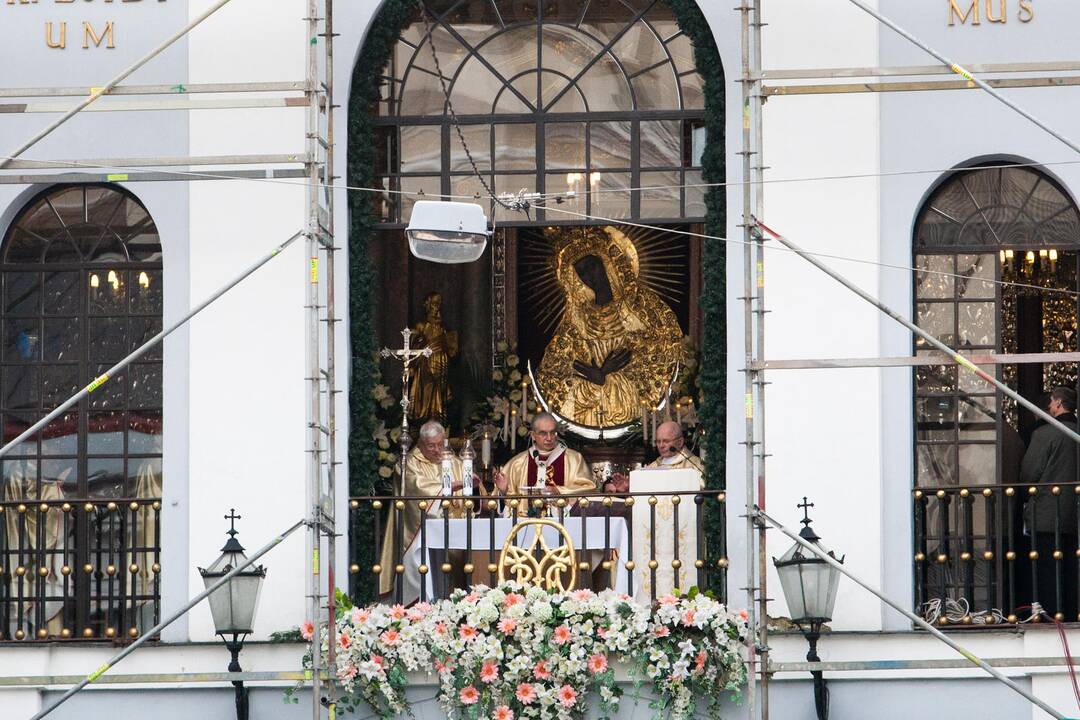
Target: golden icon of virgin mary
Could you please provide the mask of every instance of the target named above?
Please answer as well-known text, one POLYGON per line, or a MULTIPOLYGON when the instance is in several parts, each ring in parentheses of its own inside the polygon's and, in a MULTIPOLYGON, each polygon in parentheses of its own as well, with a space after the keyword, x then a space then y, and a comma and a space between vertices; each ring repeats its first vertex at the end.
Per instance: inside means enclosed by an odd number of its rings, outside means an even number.
POLYGON ((555 413, 572 422, 589 427, 608 427, 624 424, 640 417, 643 406, 654 407, 666 392, 681 356, 682 332, 674 311, 653 291, 638 281, 638 256, 633 242, 619 229, 608 226, 549 230, 558 246, 551 257, 555 279, 564 296, 564 307, 560 323, 545 350, 537 372, 538 390, 555 413))

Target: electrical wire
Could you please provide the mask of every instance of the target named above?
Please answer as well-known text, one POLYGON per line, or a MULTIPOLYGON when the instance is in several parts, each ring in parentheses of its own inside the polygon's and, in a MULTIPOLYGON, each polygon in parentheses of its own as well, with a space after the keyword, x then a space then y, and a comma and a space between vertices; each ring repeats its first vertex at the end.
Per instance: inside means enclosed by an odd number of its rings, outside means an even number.
MULTIPOLYGON (((969 167, 959 167, 890 171, 871 173, 857 173, 770 179, 717 182, 688 183, 672 185, 638 186, 634 187, 587 190, 574 192, 576 196, 583 196, 640 191, 672 190, 686 188, 719 188, 777 184, 883 178, 919 175, 985 171, 1018 168, 1036 168, 1080 164, 1080 160, 1063 161, 1037 162, 996 163, 969 167)), ((542 193, 542 197, 550 197, 565 196, 565 193, 542 193)))
MULTIPOLYGON (((584 213, 540 203, 564 195, 543 196, 537 207, 587 220, 623 225, 742 245, 747 244, 744 240, 717 236, 584 213)), ((890 269, 969 281, 974 279, 968 275, 871 260, 823 252, 807 252, 816 257, 890 269)), ((237 181, 245 181, 308 187, 312 185, 311 181, 279 178, 262 178, 193 171, 165 170, 169 174, 192 178, 237 181)), ((53 165, 60 164, 81 169, 140 171, 146 168, 75 161, 61 161, 23 158, 19 161, 53 165)), ((980 282, 999 286, 1072 296, 1080 296, 1080 292, 1006 280, 975 278, 980 282)), ((317 187, 324 189, 418 197, 428 197, 419 192, 324 183, 315 183, 317 187)), ((972 171, 1019 167, 1034 167, 1052 164, 1080 164, 1080 161, 1061 161, 1054 163, 1012 163, 966 169, 953 167, 953 171, 972 171)), ((845 175, 770 181, 775 182, 798 182, 815 180, 865 178, 874 175, 845 175)), ((677 186, 656 186, 657 189, 674 189, 680 187, 721 187, 751 184, 740 182, 677 186)), ((430 196, 442 199, 476 201, 477 195, 459 195, 438 193, 430 196)), ((519 203, 508 204, 492 196, 494 200, 507 209, 526 211, 519 203)), ((935 170, 914 170, 896 174, 913 174, 943 172, 935 170)), ((790 252, 788 249, 776 246, 766 246, 775 251, 790 252)), ((615 192, 630 192, 629 188, 615 192)), ((586 194, 578 192, 575 197, 586 194)))
MULTIPOLYGON (((1080 292, 1066 289, 1045 287, 1033 284, 994 279, 974 278, 964 274, 920 268, 851 257, 829 253, 807 251, 806 254, 819 258, 837 260, 921 274, 955 278, 969 281, 973 280, 1004 287, 1013 287, 1072 296, 1080 296, 1080 292)), ((618 219, 580 213, 562 208, 543 206, 546 210, 562 213, 580 218, 682 235, 707 240, 714 240, 737 245, 755 245, 756 242, 733 238, 729 238, 673 228, 646 224, 624 219, 618 219)), ((773 251, 793 253, 789 248, 766 244, 766 248, 773 251)))
MULTIPOLYGON (((627 219, 611 218, 593 214, 580 213, 566 209, 545 204, 537 206, 550 211, 562 213, 587 220, 630 226, 709 240, 718 240, 723 242, 744 245, 746 241, 636 222, 627 219)), ((972 277, 962 274, 883 262, 823 252, 807 252, 812 256, 890 269, 969 281, 972 277)), ((311 181, 279 178, 262 178, 193 171, 165 170, 170 174, 201 179, 256 182, 304 187, 311 187, 311 181)), ((54 165, 59 163, 79 169, 140 171, 146 168, 73 161, 62 161, 33 159, 22 157, 20 161, 54 165)), ((323 183, 316 183, 317 187, 324 189, 418 197, 428 197, 419 192, 323 183)), ((1001 286, 1069 296, 1080 296, 1080 292, 1011 281, 977 278, 980 282, 1001 286)), ((476 195, 459 195, 438 193, 430 196, 442 199, 477 201, 476 195)), ((997 167, 1024 167, 1028 165, 981 166, 971 170, 990 169, 997 167)), ((787 248, 776 246, 767 246, 771 251, 790 252, 787 248)), ((910 171, 915 172, 935 172, 931 171, 910 171)))

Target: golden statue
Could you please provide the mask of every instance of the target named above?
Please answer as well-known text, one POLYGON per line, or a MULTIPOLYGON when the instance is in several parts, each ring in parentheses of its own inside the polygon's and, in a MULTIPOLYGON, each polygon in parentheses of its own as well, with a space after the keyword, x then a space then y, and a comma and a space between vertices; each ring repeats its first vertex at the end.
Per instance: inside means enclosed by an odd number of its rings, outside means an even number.
POLYGON ((448 380, 449 361, 459 353, 458 332, 447 330, 442 323, 441 311, 442 297, 438 292, 431 292, 424 298, 425 319, 413 328, 420 348, 426 347, 432 349, 432 354, 417 361, 409 390, 409 417, 422 420, 431 419, 445 420, 449 403, 452 397, 448 380))
POLYGON ((655 407, 667 391, 678 362, 682 359, 682 331, 674 312, 656 293, 638 281, 638 258, 635 246, 623 232, 611 226, 548 230, 560 245, 553 254, 554 276, 564 295, 565 304, 560 322, 545 350, 536 375, 539 391, 555 413, 574 423, 595 427, 608 427, 628 423, 641 416, 643 406, 655 407))

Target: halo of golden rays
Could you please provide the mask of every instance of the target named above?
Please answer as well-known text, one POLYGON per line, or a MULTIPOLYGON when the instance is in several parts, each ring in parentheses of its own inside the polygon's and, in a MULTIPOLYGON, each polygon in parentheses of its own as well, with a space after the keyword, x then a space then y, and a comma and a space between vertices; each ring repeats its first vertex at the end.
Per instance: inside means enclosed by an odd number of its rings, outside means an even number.
MULTIPOLYGON (((555 277, 554 254, 558 248, 557 233, 574 231, 575 227, 551 227, 521 230, 519 236, 520 291, 534 315, 538 328, 546 335, 552 335, 561 320, 565 304, 565 296, 555 277)), ((624 226, 605 226, 604 230, 610 234, 626 238, 636 253, 636 268, 638 283, 654 292, 670 306, 676 306, 686 295, 685 272, 674 266, 685 258, 685 238, 659 229, 624 226)))

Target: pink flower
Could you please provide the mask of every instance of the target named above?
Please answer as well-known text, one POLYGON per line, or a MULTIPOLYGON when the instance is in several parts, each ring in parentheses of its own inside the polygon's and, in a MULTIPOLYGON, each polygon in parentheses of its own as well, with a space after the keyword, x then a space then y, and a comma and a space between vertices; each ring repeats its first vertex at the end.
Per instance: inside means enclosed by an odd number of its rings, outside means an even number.
POLYGON ((705 664, 707 657, 704 649, 698 653, 695 659, 695 670, 700 671, 704 669, 705 664))
POLYGON ((609 628, 601 626, 596 628, 597 635, 601 638, 606 638, 609 633, 609 628))
POLYGON ((748 611, 744 608, 745 609, 740 609, 738 612, 739 617, 744 621, 748 620, 748 611))
POLYGON ((380 641, 385 644, 391 646, 398 645, 401 641, 401 635, 398 631, 390 629, 381 634, 380 641))
POLYGON ((384 658, 379 655, 371 655, 371 662, 375 663, 379 668, 384 668, 385 664, 384 658))
POLYGON ((543 680, 549 679, 551 676, 551 672, 547 665, 547 661, 543 661, 538 662, 534 669, 534 674, 538 679, 543 680))
POLYGON ((435 630, 436 634, 442 636, 446 634, 447 630, 447 625, 443 622, 439 622, 435 624, 435 630))
POLYGON ((487 661, 483 663, 479 676, 481 681, 489 684, 495 682, 498 678, 499 673, 496 664, 492 661, 487 661))
POLYGON ((475 603, 479 599, 479 595, 475 592, 471 592, 463 598, 464 602, 471 603, 475 603))
POLYGON ((404 617, 405 617, 406 613, 405 609, 401 604, 397 604, 392 606, 389 612, 392 619, 399 620, 404 617))
POLYGON ((493 710, 493 720, 513 720, 514 714, 512 710, 506 705, 500 705, 493 710))
POLYGON ((570 629, 565 625, 560 625, 553 631, 553 641, 558 645, 563 645, 570 641, 572 636, 570 629))
POLYGON ((687 610, 682 619, 682 623, 687 626, 693 625, 695 617, 695 612, 693 608, 687 610))
POLYGON ((411 621, 415 622, 420 620, 424 617, 426 613, 414 607, 408 609, 406 613, 406 617, 411 621))
POLYGON ((338 646, 342 651, 347 650, 351 645, 351 636, 348 634, 342 634, 338 636, 337 642, 338 646))
POLYGON ((303 639, 307 641, 311 640, 314 634, 314 625, 312 621, 305 621, 300 627, 300 632, 303 639))
POLYGON ((516 628, 518 623, 515 619, 509 618, 503 618, 498 624, 498 630, 507 635, 512 634, 516 628))
POLYGON ((518 701, 525 705, 529 705, 534 702, 537 696, 535 689, 530 683, 520 683, 517 688, 515 694, 518 701))
POLYGON ((594 654, 588 658, 587 665, 589 670, 594 674, 599 674, 604 672, 608 666, 608 662, 606 656, 602 654, 594 654))
POLYGON ((575 705, 577 696, 576 690, 569 685, 564 685, 557 691, 557 696, 560 703, 563 707, 569 708, 575 705))
POLYGON ((579 602, 587 600, 593 597, 593 591, 586 589, 579 589, 572 594, 572 598, 576 601, 580 601, 579 602))
POLYGON ((656 637, 661 638, 668 637, 670 634, 670 630, 667 626, 659 625, 654 628, 653 632, 656 637))
POLYGON ((508 593, 504 599, 504 607, 511 607, 525 601, 525 597, 523 595, 516 593, 508 593))
POLYGON ((678 600, 674 595, 669 594, 662 597, 658 600, 659 605, 664 606, 673 605, 677 604, 678 600))
POLYGON ((351 620, 354 625, 362 625, 368 622, 371 615, 368 610, 359 608, 354 608, 351 612, 351 620))
POLYGON ((476 639, 479 634, 477 629, 467 624, 462 624, 459 629, 459 635, 463 641, 470 642, 476 639))
POLYGON ((459 698, 462 703, 466 705, 475 704, 479 698, 479 692, 475 687, 470 685, 462 689, 459 694, 459 698))
POLYGON ((439 660, 434 660, 434 666, 436 670, 440 674, 452 668, 452 664, 448 662, 449 663, 444 663, 439 660))
POLYGON ((347 682, 353 679, 358 673, 358 667, 354 664, 349 664, 342 668, 339 668, 337 672, 337 677, 342 681, 347 682))

